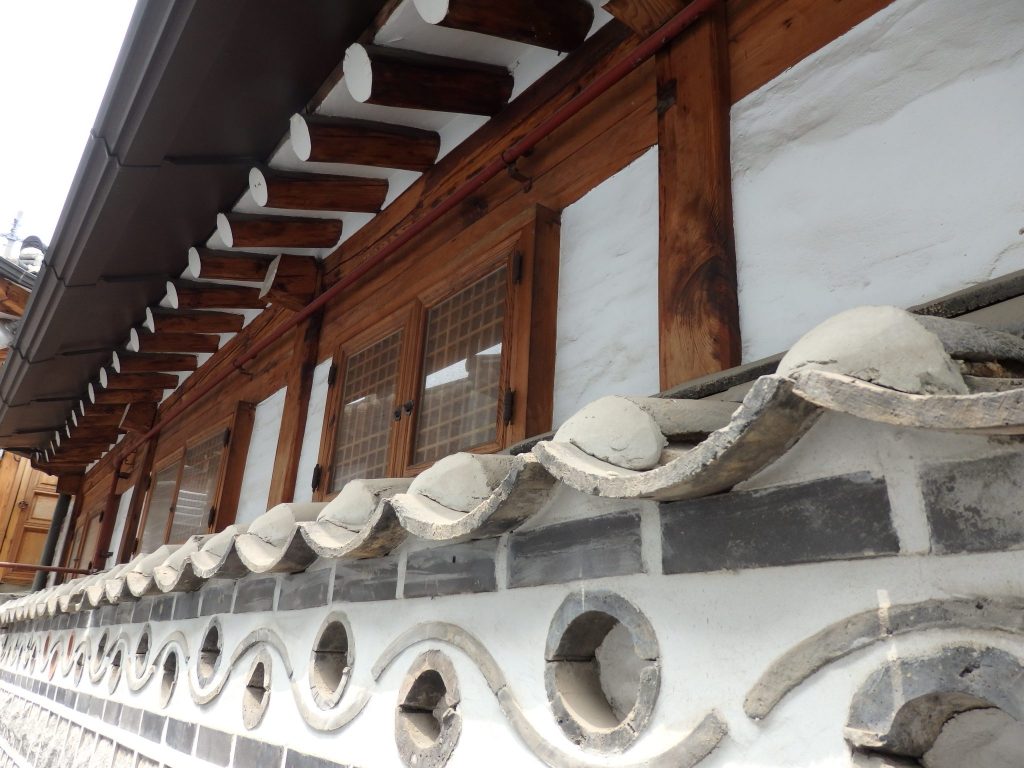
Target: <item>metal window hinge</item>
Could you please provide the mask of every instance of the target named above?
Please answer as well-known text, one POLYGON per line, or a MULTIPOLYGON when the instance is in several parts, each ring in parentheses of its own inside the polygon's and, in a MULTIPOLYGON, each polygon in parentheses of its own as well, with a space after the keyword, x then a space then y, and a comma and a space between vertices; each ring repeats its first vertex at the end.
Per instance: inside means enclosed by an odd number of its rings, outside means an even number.
POLYGON ((314 466, 312 473, 311 484, 312 491, 315 492, 319 489, 322 479, 322 468, 319 463, 314 466))
POLYGON ((502 417, 505 424, 511 423, 513 419, 515 399, 515 389, 509 389, 505 391, 502 407, 502 417))
POLYGON ((230 443, 231 437, 231 429, 228 429, 225 431, 223 444, 226 448, 230 443))
POLYGON ((214 524, 216 516, 216 506, 211 506, 209 511, 208 520, 208 528, 212 528, 214 524))
POLYGON ((332 363, 329 369, 328 374, 327 380, 328 386, 333 386, 335 383, 337 378, 338 368, 336 363, 332 363))
POLYGON ((523 276, 523 267, 524 259, 522 251, 517 250, 513 253, 512 260, 512 276, 514 285, 522 282, 523 276))

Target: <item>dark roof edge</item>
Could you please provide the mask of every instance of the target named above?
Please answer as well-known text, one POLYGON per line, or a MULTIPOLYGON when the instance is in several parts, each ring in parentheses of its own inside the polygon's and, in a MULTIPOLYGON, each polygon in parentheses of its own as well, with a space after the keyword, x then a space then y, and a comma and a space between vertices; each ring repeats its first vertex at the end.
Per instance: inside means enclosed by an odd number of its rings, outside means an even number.
MULTIPOLYGON (((117 158, 110 154, 109 148, 119 144, 122 132, 138 123, 131 117, 144 109, 157 83, 176 40, 194 6, 194 0, 170 3, 159 0, 138 0, 82 156, 71 185, 36 286, 29 299, 18 334, 12 345, 12 352, 0 371, 0 392, 13 392, 27 372, 28 361, 22 352, 45 334, 53 316, 53 309, 64 289, 64 267, 72 261, 71 254, 94 224, 110 190, 118 165, 117 158)), ((0 400, 0 421, 8 408, 7 400, 0 400)))

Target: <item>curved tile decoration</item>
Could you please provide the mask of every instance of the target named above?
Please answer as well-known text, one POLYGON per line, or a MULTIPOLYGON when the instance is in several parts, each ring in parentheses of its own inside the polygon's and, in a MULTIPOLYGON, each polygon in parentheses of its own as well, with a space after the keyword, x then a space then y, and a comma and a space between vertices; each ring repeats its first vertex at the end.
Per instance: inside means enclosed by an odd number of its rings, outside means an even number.
POLYGON ((437 541, 448 541, 466 537, 480 538, 496 536, 516 526, 540 509, 554 485, 555 479, 530 455, 514 456, 460 453, 442 459, 415 479, 406 493, 397 494, 391 500, 401 524, 409 533, 422 539, 437 541))
POLYGON ((853 377, 829 372, 808 370, 792 374, 795 394, 808 402, 828 410, 848 414, 862 419, 903 427, 984 434, 1024 434, 1024 388, 960 395, 920 395, 910 394, 872 384, 853 377))
POLYGON ((837 660, 869 646, 907 633, 935 629, 969 629, 1024 634, 1024 599, 978 597, 963 599, 935 600, 892 606, 883 610, 872 610, 853 615, 832 624, 793 647, 771 664, 747 694, 743 709, 752 720, 764 719, 786 695, 815 673, 837 660))
POLYGON ((857 749, 919 758, 931 747, 950 718, 967 710, 986 707, 997 707, 1018 721, 1024 722, 1024 661, 1002 650, 973 644, 949 645, 934 654, 891 661, 874 672, 853 697, 848 724, 844 730, 847 741, 857 749), (922 700, 927 703, 923 708, 918 705, 922 700))
POLYGON ((315 521, 299 523, 298 530, 307 546, 320 557, 340 559, 379 557, 388 554, 406 538, 406 530, 401 526, 389 498, 409 488, 410 480, 403 477, 378 480, 354 480, 347 483, 335 499, 325 506, 315 521))
POLYGON ((726 426, 710 434, 704 441, 686 451, 666 450, 668 461, 652 469, 642 471, 625 469, 593 457, 569 442, 542 441, 533 448, 533 452, 545 469, 561 482, 584 493, 615 498, 649 498, 657 500, 674 500, 694 498, 727 490, 780 457, 809 430, 821 413, 821 409, 796 394, 792 381, 775 376, 764 376, 756 381, 726 426))
MULTIPOLYGON (((530 723, 496 661, 483 644, 470 633, 456 625, 444 622, 426 622, 413 627, 400 635, 384 650, 372 668, 372 677, 376 682, 402 654, 416 644, 431 641, 445 643, 463 652, 474 662, 497 699, 512 728, 538 759, 553 768, 593 768, 604 763, 570 755, 544 739, 530 723)), ((715 750, 728 733, 728 726, 717 712, 712 711, 675 744, 659 754, 636 763, 623 765, 616 768, 691 768, 703 760, 715 750)))
POLYGON ((297 533, 297 523, 315 520, 327 504, 323 503, 308 502, 278 504, 250 524, 247 532, 239 534, 234 541, 234 547, 242 563, 251 573, 292 572, 304 570, 317 558, 316 554, 297 533))

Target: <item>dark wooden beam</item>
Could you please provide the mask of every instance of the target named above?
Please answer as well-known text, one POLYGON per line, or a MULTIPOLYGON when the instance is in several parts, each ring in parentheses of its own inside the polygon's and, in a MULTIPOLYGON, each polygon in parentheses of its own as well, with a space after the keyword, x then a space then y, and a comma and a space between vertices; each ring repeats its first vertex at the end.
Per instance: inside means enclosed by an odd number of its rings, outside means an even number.
POLYGON ((248 286, 178 280, 167 282, 166 302, 171 309, 192 309, 213 308, 236 309, 261 309, 266 305, 260 298, 258 288, 248 286))
POLYGON ((80 473, 65 473, 58 476, 56 487, 56 491, 61 494, 76 495, 80 493, 84 474, 80 473))
POLYGON ((164 389, 147 389, 143 390, 123 389, 100 389, 90 384, 90 398, 93 403, 99 405, 118 405, 123 406, 137 402, 160 402, 164 396, 164 389))
POLYGON ((261 289, 261 298, 270 303, 296 311, 301 309, 314 298, 319 280, 319 267, 316 258, 282 254, 276 258, 268 271, 267 277, 261 289))
POLYGON ((739 364, 741 353, 732 212, 729 143, 729 65, 725 7, 719 4, 657 56, 658 99, 664 106, 659 115, 659 296, 661 385, 663 389, 739 364))
POLYGON ((272 216, 256 216, 241 214, 217 214, 217 230, 226 246, 230 248, 331 248, 339 243, 342 231, 342 220, 333 218, 307 218, 272 216))
POLYGON ((61 446, 78 442, 103 441, 105 440, 107 444, 115 442, 121 432, 118 426, 100 425, 94 426, 90 424, 71 428, 70 433, 66 438, 61 440, 61 446))
MULTIPOLYGON (((236 333, 242 330, 244 323, 243 315, 231 312, 190 310, 148 309, 144 327, 152 333, 188 333, 205 334, 236 333)), ((259 281, 261 284, 266 276, 266 271, 274 257, 268 256, 259 281)))
POLYGON ((309 482, 311 478, 297 478, 298 466, 304 434, 307 427, 307 416, 313 375, 317 362, 322 315, 319 311, 301 324, 295 332, 298 343, 293 346, 286 384, 286 391, 268 500, 268 508, 280 503, 293 501, 296 484, 309 482))
POLYGON ((94 427, 107 426, 118 426, 122 421, 126 406, 122 403, 107 404, 87 403, 83 402, 81 410, 84 410, 84 414, 78 417, 80 424, 87 424, 94 427))
POLYGON ((189 248, 187 274, 193 279, 262 282, 272 259, 271 255, 230 251, 222 251, 205 248, 194 248, 189 248))
POLYGON ((0 277, 0 312, 18 317, 22 316, 28 301, 30 295, 30 291, 6 277, 0 277))
POLYGON ((353 97, 360 102, 396 107, 488 116, 496 114, 507 105, 514 85, 514 78, 504 67, 372 45, 357 44, 348 47, 344 62, 344 79, 353 97))
POLYGON ((359 212, 377 213, 381 208, 388 193, 388 183, 386 179, 299 173, 288 173, 252 168, 249 175, 249 189, 256 204, 262 207, 293 210, 359 212))
POLYGON ((304 115, 293 115, 290 125, 290 137, 292 146, 300 161, 340 163, 409 170, 422 172, 432 167, 437 158, 441 139, 437 132, 347 118, 304 115))
POLYGON ((645 37, 650 35, 686 6, 689 0, 607 0, 603 5, 605 10, 638 34, 645 37))
POLYGON ((425 22, 450 28, 474 32, 564 52, 572 51, 583 43, 592 24, 594 15, 593 6, 584 0, 469 0, 414 0, 414 5, 425 22))
POLYGON ((127 349, 147 353, 215 353, 219 347, 220 341, 219 335, 195 333, 161 332, 154 333, 142 332, 132 329, 127 349))
POLYGON ((193 355, 174 353, 115 353, 113 354, 112 367, 116 373, 176 372, 181 371, 195 371, 197 367, 197 358, 193 355))
POLYGON ((103 368, 100 372, 100 386, 106 390, 145 390, 176 389, 179 380, 177 375, 165 373, 116 373, 103 368))
POLYGON ((147 432, 154 425, 158 409, 158 404, 154 402, 141 402, 131 404, 126 411, 120 426, 125 432, 138 434, 147 432))

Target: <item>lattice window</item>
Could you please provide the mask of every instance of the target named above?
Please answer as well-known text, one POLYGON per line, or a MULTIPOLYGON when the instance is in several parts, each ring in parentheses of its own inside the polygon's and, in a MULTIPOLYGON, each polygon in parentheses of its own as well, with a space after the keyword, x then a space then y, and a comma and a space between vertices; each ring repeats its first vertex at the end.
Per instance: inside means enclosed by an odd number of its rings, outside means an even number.
POLYGON ((424 374, 419 401, 413 464, 434 461, 448 454, 493 442, 496 438, 507 296, 507 269, 502 267, 428 311, 424 351, 424 374))
POLYGON ((181 480, 173 515, 168 544, 182 544, 191 536, 206 531, 217 486, 226 441, 224 432, 220 432, 188 448, 185 454, 181 480))
POLYGON ((139 552, 151 553, 163 544, 168 519, 173 512, 175 490, 177 482, 179 463, 175 462, 155 474, 147 511, 144 530, 140 544, 139 552))
POLYGON ((395 404, 400 356, 403 334, 399 331, 348 357, 345 363, 340 417, 336 435, 331 484, 331 491, 338 491, 350 480, 355 478, 372 479, 386 476, 387 470, 389 438, 395 404))

